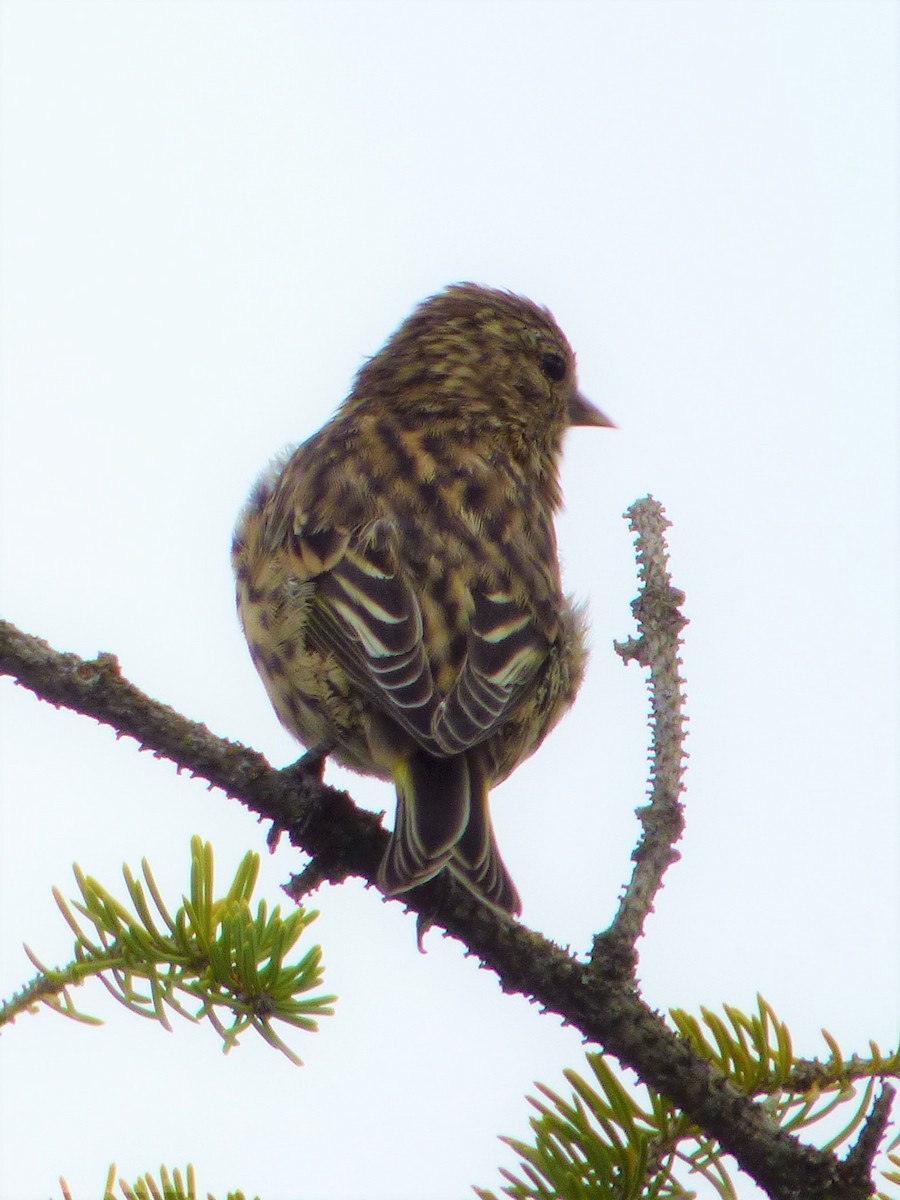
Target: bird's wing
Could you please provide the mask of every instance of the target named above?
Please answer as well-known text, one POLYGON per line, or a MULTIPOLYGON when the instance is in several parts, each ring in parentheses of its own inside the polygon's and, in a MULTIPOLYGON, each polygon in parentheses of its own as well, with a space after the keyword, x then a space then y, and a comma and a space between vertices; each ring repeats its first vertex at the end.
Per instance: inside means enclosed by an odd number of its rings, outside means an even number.
POLYGON ((316 586, 305 629, 314 646, 332 655, 374 706, 410 733, 425 748, 441 753, 430 732, 437 701, 423 642, 423 622, 418 600, 399 568, 394 548, 395 532, 388 522, 378 521, 370 525, 363 537, 352 538, 326 530, 296 534, 293 543, 307 578, 314 578, 316 586))
POLYGON ((451 690, 436 709, 431 728, 432 736, 446 755, 465 751, 491 735, 525 697, 550 649, 550 642, 537 625, 533 608, 507 591, 475 592, 464 665, 451 690))

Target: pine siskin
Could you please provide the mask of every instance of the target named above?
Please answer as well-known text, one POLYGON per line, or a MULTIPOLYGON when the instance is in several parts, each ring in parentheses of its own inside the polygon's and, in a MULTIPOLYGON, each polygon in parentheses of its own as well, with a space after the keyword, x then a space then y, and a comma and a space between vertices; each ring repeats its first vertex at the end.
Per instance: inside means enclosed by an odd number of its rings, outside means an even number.
POLYGON ((557 472, 563 435, 568 425, 613 425, 577 391, 574 353, 549 312, 515 295, 462 283, 423 302, 359 372, 349 396, 328 425, 262 476, 240 518, 232 545, 239 613, 255 664, 282 723, 307 746, 327 751, 348 768, 393 781, 398 792, 395 829, 379 873, 379 886, 390 896, 420 885, 446 867, 475 894, 502 911, 519 913, 521 901, 496 847, 488 806, 488 791, 535 751, 575 698, 586 663, 584 615, 562 594, 553 517, 562 502, 557 472))

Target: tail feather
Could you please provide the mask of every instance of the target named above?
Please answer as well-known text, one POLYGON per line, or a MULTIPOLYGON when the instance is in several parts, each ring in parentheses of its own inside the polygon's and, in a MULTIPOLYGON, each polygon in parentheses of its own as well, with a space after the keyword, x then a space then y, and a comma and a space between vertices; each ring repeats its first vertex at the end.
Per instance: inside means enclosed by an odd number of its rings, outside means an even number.
POLYGON ((395 828, 379 873, 379 886, 388 896, 400 893, 426 882, 440 872, 450 861, 455 845, 463 835, 469 818, 470 801, 468 765, 463 755, 440 760, 418 749, 397 764, 394 771, 397 800, 395 828))
POLYGON ((453 876, 490 905, 512 915, 519 915, 522 906, 518 892, 500 855, 493 829, 489 807, 489 789, 475 757, 471 755, 469 759, 470 781, 470 809, 467 827, 456 844, 448 866, 453 876))
POLYGON ((521 900, 498 851, 489 812, 487 783, 476 754, 437 758, 417 749, 395 767, 394 776, 397 793, 396 826, 379 872, 379 886, 388 896, 401 893, 428 881, 446 867, 458 881, 487 904, 506 913, 517 914, 521 911, 521 900))

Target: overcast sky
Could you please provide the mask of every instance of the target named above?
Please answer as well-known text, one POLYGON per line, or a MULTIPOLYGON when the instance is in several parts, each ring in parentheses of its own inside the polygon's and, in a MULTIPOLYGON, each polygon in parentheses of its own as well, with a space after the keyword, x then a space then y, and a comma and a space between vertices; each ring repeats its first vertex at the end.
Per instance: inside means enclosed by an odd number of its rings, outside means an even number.
MULTIPOLYGON (((629 867, 646 780, 646 685, 610 648, 629 633, 636 580, 624 508, 649 490, 668 507, 674 580, 688 594, 685 662, 691 723, 686 836, 641 946, 640 979, 653 1006, 753 1007, 759 990, 791 1025, 800 1054, 823 1054, 822 1025, 850 1052, 895 1042, 900 1001, 898 534, 898 5, 885 2, 563 2, 255 3, 5 0, 0 31, 1 614, 64 651, 117 653, 126 676, 150 694, 286 765, 299 751, 275 720, 236 623, 228 553, 232 525, 255 476, 284 445, 305 439, 329 417, 361 364, 421 298, 458 279, 511 288, 551 307, 578 352, 581 386, 622 428, 574 430, 567 441, 560 539, 567 588, 591 603, 593 660, 569 718, 493 798, 498 838, 532 927, 580 951, 611 918, 629 867)), ((458 1200, 515 1161, 497 1135, 525 1136, 534 1080, 562 1089, 562 1069, 584 1065, 578 1036, 497 987, 496 979, 435 932, 419 956, 413 919, 355 881, 316 894, 328 989, 341 999, 317 1036, 294 1036, 302 1070, 250 1038, 225 1059, 211 1030, 178 1024, 171 1035, 114 1007, 97 986, 76 998, 109 1021, 97 1031, 45 1013, 20 1020, 0 1045, 0 1200, 48 1198, 64 1173, 77 1198, 98 1196, 110 1160, 127 1176, 193 1160, 202 1193, 241 1188, 266 1200, 458 1200)), ((2 815, 0 870, 0 991, 7 996, 31 975, 22 940, 48 962, 66 962, 71 940, 49 894, 54 884, 71 894, 72 861, 111 886, 146 854, 175 903, 185 885, 191 833, 213 841, 223 882, 248 847, 265 853, 264 829, 237 805, 84 718, 57 711, 7 682, 0 688, 2 815)), ((392 789, 328 767, 327 778, 392 820, 392 789)), ((269 902, 303 859, 287 847, 262 863, 269 902)))

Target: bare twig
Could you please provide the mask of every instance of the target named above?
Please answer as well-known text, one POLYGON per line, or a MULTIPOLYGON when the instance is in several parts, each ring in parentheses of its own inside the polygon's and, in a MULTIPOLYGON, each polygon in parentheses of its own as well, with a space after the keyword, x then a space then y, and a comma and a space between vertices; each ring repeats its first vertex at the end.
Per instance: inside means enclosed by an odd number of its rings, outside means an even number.
POLYGON ((685 595, 673 587, 668 569, 665 530, 670 524, 661 505, 649 495, 626 510, 631 529, 637 533, 637 557, 642 588, 632 606, 641 636, 614 645, 624 662, 635 661, 649 669, 652 738, 650 803, 637 811, 644 830, 632 857, 636 865, 611 927, 594 939, 592 960, 632 975, 637 963, 636 945, 668 867, 680 857, 674 847, 684 830, 683 807, 679 800, 685 760, 682 681, 679 674, 681 633, 687 622, 680 611, 685 595))
POLYGON ((871 1173, 873 1164, 886 1130, 890 1117, 892 1104, 896 1091, 891 1085, 885 1084, 873 1106, 872 1111, 862 1127, 858 1138, 845 1157, 845 1162, 858 1177, 868 1177, 871 1173))

